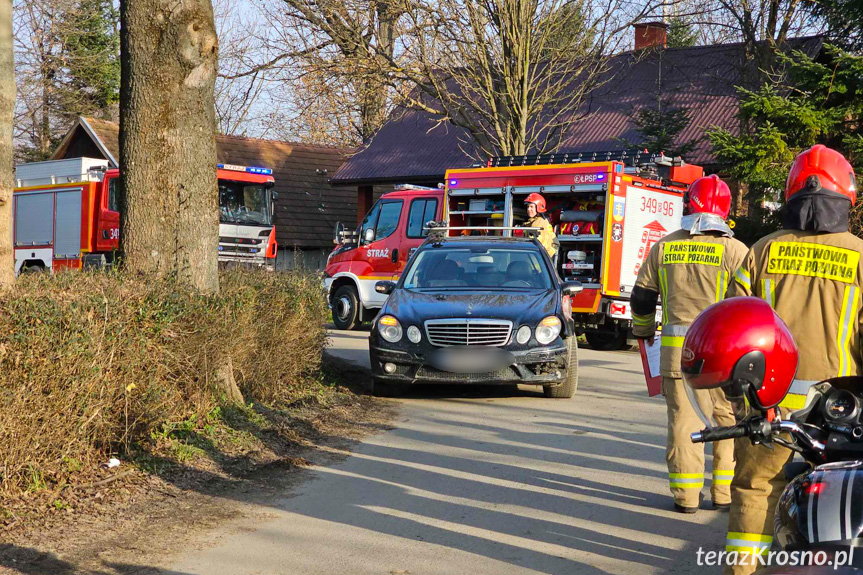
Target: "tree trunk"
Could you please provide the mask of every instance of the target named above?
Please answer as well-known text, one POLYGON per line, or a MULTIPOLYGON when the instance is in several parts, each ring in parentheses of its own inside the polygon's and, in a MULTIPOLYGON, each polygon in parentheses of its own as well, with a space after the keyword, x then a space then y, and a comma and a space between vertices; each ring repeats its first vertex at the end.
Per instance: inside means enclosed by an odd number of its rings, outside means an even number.
POLYGON ((122 0, 121 5, 121 79, 120 154, 121 174, 125 196, 122 206, 121 242, 126 269, 159 277, 174 277, 180 282, 211 294, 218 291, 217 247, 218 243, 218 194, 216 167, 214 92, 218 44, 211 0, 122 0))
POLYGON ((0 290, 10 286, 14 281, 14 269, 12 243, 12 221, 11 210, 14 181, 13 162, 13 117, 16 95, 16 88, 13 55, 12 16, 12 0, 0 0, 0 290))

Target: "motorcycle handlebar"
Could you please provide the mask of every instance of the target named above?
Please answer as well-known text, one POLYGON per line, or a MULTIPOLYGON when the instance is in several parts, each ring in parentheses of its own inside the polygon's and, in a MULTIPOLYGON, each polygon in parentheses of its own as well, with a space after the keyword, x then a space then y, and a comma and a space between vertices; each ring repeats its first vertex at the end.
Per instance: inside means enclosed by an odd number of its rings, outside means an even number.
POLYGON ((743 426, 706 428, 699 432, 691 433, 691 439, 693 443, 711 442, 747 436, 748 432, 747 428, 743 426))
POLYGON ((691 439, 693 443, 711 442, 741 437, 763 437, 783 433, 788 433, 807 448, 815 451, 822 452, 826 449, 825 445, 814 438, 795 422, 787 421, 774 421, 769 423, 760 419, 746 421, 734 426, 728 427, 707 428, 699 432, 691 433, 691 439))

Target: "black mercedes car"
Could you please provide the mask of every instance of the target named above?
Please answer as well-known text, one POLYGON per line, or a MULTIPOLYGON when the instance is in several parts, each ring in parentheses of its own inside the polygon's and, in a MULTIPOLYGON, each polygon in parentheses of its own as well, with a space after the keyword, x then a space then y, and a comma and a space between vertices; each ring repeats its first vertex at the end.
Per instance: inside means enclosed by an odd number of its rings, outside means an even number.
POLYGON ((528 384, 541 386, 547 398, 571 398, 577 388, 577 345, 567 296, 582 291, 580 282, 561 282, 545 250, 535 239, 492 237, 454 237, 438 236, 429 239, 413 254, 398 282, 378 281, 376 290, 390 295, 373 323, 369 343, 374 393, 382 395, 400 394, 411 383, 528 384))

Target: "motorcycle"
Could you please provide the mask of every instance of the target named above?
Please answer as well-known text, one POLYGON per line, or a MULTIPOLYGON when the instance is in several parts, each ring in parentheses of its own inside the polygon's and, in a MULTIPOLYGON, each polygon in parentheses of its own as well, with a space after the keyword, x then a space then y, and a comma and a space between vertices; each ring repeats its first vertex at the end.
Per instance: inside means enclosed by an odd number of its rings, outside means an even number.
POLYGON ((754 443, 785 447, 800 454, 804 460, 790 462, 784 469, 788 483, 779 500, 774 521, 774 550, 817 553, 822 552, 831 560, 853 558, 849 565, 838 569, 834 566, 822 567, 771 568, 757 572, 761 574, 799 573, 860 573, 855 568, 863 568, 863 549, 854 549, 863 546, 863 376, 831 378, 811 387, 804 408, 795 412, 786 420, 779 419, 775 410, 758 412, 729 427, 710 427, 692 434, 692 441, 698 443, 745 437, 754 443))

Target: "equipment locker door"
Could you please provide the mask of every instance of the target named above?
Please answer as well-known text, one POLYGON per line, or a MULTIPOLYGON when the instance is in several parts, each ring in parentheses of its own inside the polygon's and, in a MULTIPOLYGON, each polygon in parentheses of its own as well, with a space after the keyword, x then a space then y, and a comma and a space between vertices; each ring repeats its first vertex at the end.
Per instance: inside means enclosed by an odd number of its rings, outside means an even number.
POLYGON ((67 191, 60 191, 56 193, 55 208, 54 255, 54 259, 76 259, 81 257, 81 223, 82 189, 67 191))

